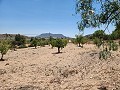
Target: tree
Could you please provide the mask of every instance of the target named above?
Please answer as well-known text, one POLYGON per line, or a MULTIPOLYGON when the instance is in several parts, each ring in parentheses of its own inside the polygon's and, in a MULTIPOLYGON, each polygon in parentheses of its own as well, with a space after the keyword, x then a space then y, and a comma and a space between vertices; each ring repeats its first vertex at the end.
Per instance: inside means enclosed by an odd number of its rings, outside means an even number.
POLYGON ((54 46, 55 48, 55 45, 56 41, 54 40, 53 39, 50 43, 53 49, 54 46))
POLYGON ((100 39, 104 39, 105 33, 103 30, 98 30, 94 32, 93 35, 94 39, 96 37, 100 39))
POLYGON ((66 45, 64 41, 63 40, 58 38, 59 39, 54 40, 53 42, 53 46, 58 48, 58 53, 60 53, 60 48, 64 48, 66 45))
POLYGON ((81 40, 81 43, 83 49, 83 45, 88 42, 88 39, 85 37, 84 36, 81 40))
POLYGON ((23 36, 19 34, 18 33, 15 37, 15 41, 16 41, 18 46, 23 45, 27 44, 26 43, 26 38, 23 36))
POLYGON ((120 0, 76 0, 76 12, 78 15, 79 13, 81 17, 81 21, 79 23, 78 21, 78 26, 79 30, 84 30, 85 28, 94 27, 100 27, 101 25, 105 25, 106 23, 106 27, 105 30, 111 23, 114 24, 116 26, 119 22, 120 24, 120 0))
POLYGON ((95 37, 93 40, 94 44, 99 48, 102 44, 102 42, 99 38, 95 37))
POLYGON ((81 41, 83 37, 81 36, 83 35, 76 35, 76 41, 79 47, 81 47, 81 41))
POLYGON ((35 47, 36 48, 37 48, 38 42, 38 41, 39 40, 35 39, 33 41, 32 39, 31 45, 35 47))
POLYGON ((12 50, 13 48, 15 52, 17 47, 17 45, 16 47, 17 43, 14 39, 12 42, 11 40, 10 47, 12 50))
POLYGON ((2 41, 0 44, 0 49, 1 57, 1 61, 4 61, 3 57, 7 52, 9 49, 9 45, 7 41, 2 41))

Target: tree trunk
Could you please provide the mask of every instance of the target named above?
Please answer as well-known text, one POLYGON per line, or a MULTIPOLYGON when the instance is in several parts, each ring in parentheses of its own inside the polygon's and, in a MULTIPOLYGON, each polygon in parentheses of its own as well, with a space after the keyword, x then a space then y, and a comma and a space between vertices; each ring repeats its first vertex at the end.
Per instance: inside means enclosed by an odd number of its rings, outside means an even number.
POLYGON ((5 61, 3 59, 3 55, 2 53, 1 60, 1 61, 5 61))
POLYGON ((58 53, 60 53, 60 47, 58 47, 58 53))
POLYGON ((80 42, 78 46, 80 47, 80 45, 81 47, 80 42))

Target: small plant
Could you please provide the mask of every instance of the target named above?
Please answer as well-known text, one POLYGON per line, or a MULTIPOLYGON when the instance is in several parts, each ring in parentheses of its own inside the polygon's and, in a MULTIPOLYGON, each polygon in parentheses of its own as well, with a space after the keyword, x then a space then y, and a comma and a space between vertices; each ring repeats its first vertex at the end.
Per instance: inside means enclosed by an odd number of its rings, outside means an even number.
POLYGON ((109 45, 108 43, 110 52, 112 50, 113 51, 117 51, 118 49, 118 44, 113 41, 109 41, 109 45))
POLYGON ((107 48, 105 49, 99 53, 99 59, 106 59, 110 57, 111 56, 111 52, 110 51, 109 52, 107 48))
POLYGON ((33 41, 32 39, 31 46, 35 46, 33 47, 37 48, 38 43, 37 39, 34 39, 33 41))
POLYGON ((0 49, 1 57, 1 61, 4 61, 3 57, 7 52, 9 49, 9 45, 7 41, 2 41, 0 44, 0 49))

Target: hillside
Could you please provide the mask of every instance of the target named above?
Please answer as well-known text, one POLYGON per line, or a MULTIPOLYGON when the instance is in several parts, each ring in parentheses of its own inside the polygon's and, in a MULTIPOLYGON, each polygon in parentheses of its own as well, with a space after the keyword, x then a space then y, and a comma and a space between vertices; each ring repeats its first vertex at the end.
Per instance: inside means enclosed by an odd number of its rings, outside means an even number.
MULTIPOLYGON (((17 34, 0 34, 0 39, 7 39, 5 38, 10 39, 14 39, 17 34)), ((28 39, 30 39, 30 37, 23 35, 24 36, 28 39)))
POLYGON ((42 38, 49 38, 50 36, 54 38, 65 38, 67 37, 61 34, 56 34, 48 33, 44 33, 35 37, 42 38))

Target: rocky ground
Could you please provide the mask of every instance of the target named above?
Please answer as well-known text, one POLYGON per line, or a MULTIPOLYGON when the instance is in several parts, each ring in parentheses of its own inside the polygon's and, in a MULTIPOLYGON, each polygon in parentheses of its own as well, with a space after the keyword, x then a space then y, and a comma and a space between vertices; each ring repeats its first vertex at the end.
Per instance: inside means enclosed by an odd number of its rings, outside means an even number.
POLYGON ((120 90, 120 50, 116 52, 112 52, 112 57, 107 60, 99 60, 99 51, 94 45, 90 44, 84 46, 84 48, 77 47, 77 46, 72 44, 68 44, 63 50, 62 48, 62 53, 58 54, 55 52, 57 52, 57 48, 53 48, 52 50, 50 46, 43 47, 39 47, 36 49, 33 48, 19 49, 16 51, 9 51, 5 57, 5 61, 0 61, 0 90, 120 90), (101 88, 105 87, 104 88, 104 89, 101 88))

